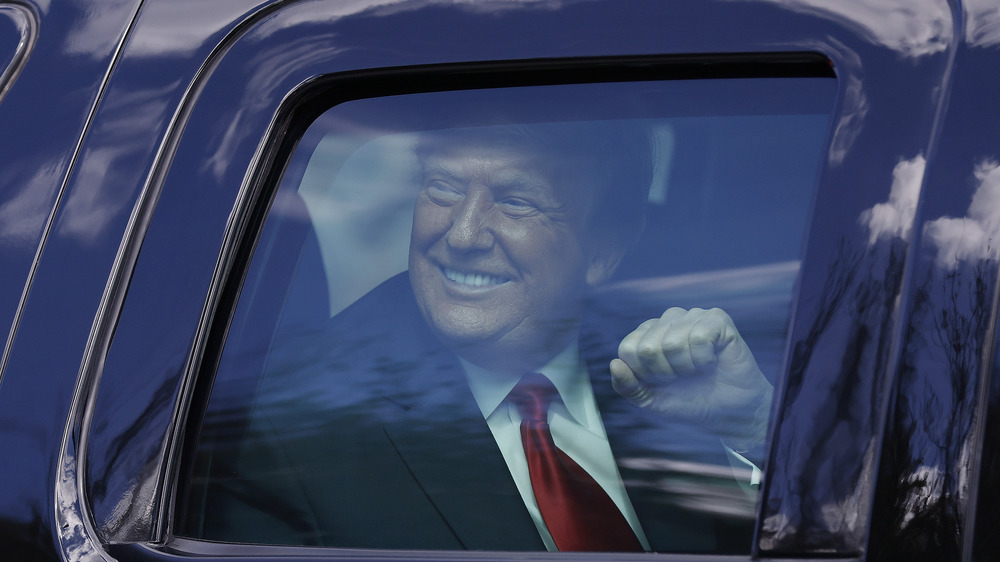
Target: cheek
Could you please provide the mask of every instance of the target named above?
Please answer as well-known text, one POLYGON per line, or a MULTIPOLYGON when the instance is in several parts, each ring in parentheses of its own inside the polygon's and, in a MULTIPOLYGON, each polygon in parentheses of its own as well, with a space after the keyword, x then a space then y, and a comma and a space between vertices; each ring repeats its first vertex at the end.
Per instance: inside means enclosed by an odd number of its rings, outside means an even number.
POLYGON ((440 237, 447 230, 450 223, 449 210, 424 200, 418 200, 414 212, 413 224, 411 234, 411 246, 418 246, 425 245, 440 237))

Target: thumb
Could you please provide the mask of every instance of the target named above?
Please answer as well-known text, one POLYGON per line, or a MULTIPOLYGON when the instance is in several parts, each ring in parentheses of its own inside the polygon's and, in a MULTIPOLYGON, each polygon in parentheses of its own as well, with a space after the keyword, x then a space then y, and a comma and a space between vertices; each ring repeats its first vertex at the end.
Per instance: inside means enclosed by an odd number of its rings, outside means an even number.
POLYGON ((610 366, 612 385, 616 392, 625 398, 643 407, 649 405, 653 394, 640 382, 626 362, 618 358, 611 361, 610 366))

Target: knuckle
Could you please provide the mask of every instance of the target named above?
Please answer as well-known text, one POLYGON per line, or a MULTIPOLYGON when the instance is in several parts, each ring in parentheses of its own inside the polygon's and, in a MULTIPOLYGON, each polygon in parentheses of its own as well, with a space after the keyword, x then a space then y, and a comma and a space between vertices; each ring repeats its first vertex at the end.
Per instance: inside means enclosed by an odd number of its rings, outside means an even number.
POLYGON ((631 356, 636 354, 638 343, 638 338, 627 336, 620 344, 618 350, 619 355, 623 358, 627 356, 631 356))
POLYGON ((710 330, 703 329, 693 330, 689 339, 691 346, 700 346, 711 345, 716 339, 710 330))
POLYGON ((668 319, 673 317, 680 316, 686 314, 686 309, 679 307, 670 307, 661 315, 660 319, 668 319))
POLYGON ((706 311, 713 316, 726 322, 731 322, 731 318, 723 309, 717 307, 706 311))
POLYGON ((664 338, 662 342, 662 348, 664 351, 675 352, 684 348, 687 344, 688 338, 677 335, 672 335, 664 338))
POLYGON ((639 345, 637 351, 638 356, 644 359, 651 359, 655 357, 658 353, 660 351, 657 346, 647 342, 646 342, 639 345))

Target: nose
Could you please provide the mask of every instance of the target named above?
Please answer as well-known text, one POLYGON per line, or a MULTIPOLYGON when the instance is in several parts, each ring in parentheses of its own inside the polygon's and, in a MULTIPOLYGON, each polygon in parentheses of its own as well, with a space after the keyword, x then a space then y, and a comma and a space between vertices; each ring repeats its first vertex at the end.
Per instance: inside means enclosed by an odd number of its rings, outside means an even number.
POLYGON ((492 199, 485 190, 470 189, 466 196, 460 205, 456 206, 450 227, 445 235, 445 240, 450 248, 463 251, 488 250, 494 242, 493 234, 489 225, 489 216, 492 199))

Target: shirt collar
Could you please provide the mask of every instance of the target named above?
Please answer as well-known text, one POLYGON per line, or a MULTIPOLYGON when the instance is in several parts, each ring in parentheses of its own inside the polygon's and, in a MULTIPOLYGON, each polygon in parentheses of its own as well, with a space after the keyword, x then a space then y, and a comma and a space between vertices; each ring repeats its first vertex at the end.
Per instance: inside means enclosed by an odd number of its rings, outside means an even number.
MULTIPOLYGON (((538 371, 552 381, 558 392, 562 401, 573 420, 585 427, 589 427, 592 416, 593 400, 586 400, 590 392, 588 371, 579 356, 578 343, 574 341, 538 371)), ((470 389, 484 417, 488 418, 499 406, 522 377, 501 374, 490 371, 459 358, 466 375, 470 389)))

